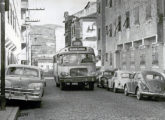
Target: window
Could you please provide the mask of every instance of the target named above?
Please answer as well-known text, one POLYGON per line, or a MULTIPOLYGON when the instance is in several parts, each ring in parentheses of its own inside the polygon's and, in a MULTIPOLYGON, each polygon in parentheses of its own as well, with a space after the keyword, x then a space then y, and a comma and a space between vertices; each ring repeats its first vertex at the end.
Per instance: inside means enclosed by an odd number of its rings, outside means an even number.
POLYGON ((116 36, 116 29, 117 31, 116 23, 116 19, 114 22, 114 36, 116 36))
POLYGON ((100 40, 100 36, 101 32, 100 31, 100 27, 98 30, 98 40, 100 40))
POLYGON ((112 66, 112 53, 110 53, 110 66, 112 66))
POLYGON ((19 67, 10 67, 7 72, 7 75, 22 75, 23 73, 23 68, 19 67))
POLYGON ((121 31, 121 16, 119 16, 118 19, 118 31, 121 31))
POLYGON ((39 74, 38 70, 29 68, 24 68, 24 73, 23 74, 24 76, 33 77, 38 77, 39 75, 39 74))
POLYGON ((10 22, 12 26, 12 19, 13 13, 11 8, 10 11, 10 22))
POLYGON ((152 15, 151 17, 151 2, 152 1, 148 0, 148 3, 146 7, 146 20, 151 19, 152 15))
POLYGON ((121 5, 121 0, 118 0, 119 5, 121 5))
POLYGON ((114 6, 116 6, 118 1, 116 0, 114 0, 114 6))
POLYGON ((136 7, 134 10, 134 24, 140 24, 139 19, 139 7, 136 7))
POLYGON ((106 53, 106 61, 108 61, 108 53, 106 53))
POLYGON ((101 4, 100 3, 96 4, 98 5, 97 8, 97 13, 99 13, 100 15, 101 11, 100 8, 101 10, 101 4))
POLYGON ((118 76, 117 73, 116 71, 114 77, 117 77, 118 76))
POLYGON ((130 28, 130 14, 128 10, 126 13, 126 18, 123 26, 125 26, 125 28, 130 28))
POLYGON ((130 56, 130 64, 133 65, 135 64, 135 58, 134 51, 131 51, 130 56))
POLYGON ((105 27, 106 35, 108 35, 108 26, 105 27))
POLYGON ((153 47, 152 50, 152 65, 158 65, 159 62, 158 57, 158 47, 153 47))
POLYGON ((140 57, 140 65, 145 65, 146 63, 145 58, 145 54, 143 52, 140 57))
POLYGON ((13 25, 12 23, 14 29, 15 25, 15 15, 13 10, 13 17, 12 15, 13 19, 12 17, 13 21, 13 25))
POLYGON ((122 65, 126 65, 126 53, 122 53, 122 65))
POLYGON ((8 19, 8 24, 10 21, 10 9, 7 13, 8 19))
POLYGON ((108 0, 106 0, 105 4, 106 4, 107 7, 108 5, 108 0))
POLYGON ((143 78, 141 74, 139 72, 137 75, 136 73, 136 78, 137 80, 141 80, 143 78))
POLYGON ((110 0, 109 2, 109 6, 111 9, 112 5, 112 0, 110 0))
POLYGON ((110 24, 109 27, 109 37, 112 37, 112 24, 110 24))

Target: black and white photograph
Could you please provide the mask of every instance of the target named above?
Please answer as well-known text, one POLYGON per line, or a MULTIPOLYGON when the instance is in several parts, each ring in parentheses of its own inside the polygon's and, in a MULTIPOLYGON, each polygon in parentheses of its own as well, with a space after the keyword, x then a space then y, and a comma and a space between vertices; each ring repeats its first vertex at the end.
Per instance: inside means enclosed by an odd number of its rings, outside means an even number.
POLYGON ((0 120, 165 120, 165 0, 0 0, 0 93, 0 120))

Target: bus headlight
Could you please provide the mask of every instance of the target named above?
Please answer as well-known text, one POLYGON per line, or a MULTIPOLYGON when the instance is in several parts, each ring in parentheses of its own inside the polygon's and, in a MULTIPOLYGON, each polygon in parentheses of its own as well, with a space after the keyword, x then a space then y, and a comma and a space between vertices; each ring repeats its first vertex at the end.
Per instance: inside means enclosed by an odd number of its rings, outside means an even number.
POLYGON ((65 72, 61 72, 61 76, 66 77, 64 76, 69 76, 69 73, 65 72))

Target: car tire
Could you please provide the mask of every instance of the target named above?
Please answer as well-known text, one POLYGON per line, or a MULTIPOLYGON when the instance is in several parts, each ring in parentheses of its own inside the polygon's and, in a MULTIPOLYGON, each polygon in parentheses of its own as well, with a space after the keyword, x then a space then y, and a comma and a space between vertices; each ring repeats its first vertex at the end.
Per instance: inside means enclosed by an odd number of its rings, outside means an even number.
POLYGON ((60 84, 56 83, 56 87, 60 87, 60 84))
POLYGON ((141 93, 140 92, 139 88, 137 88, 136 91, 136 96, 138 100, 142 100, 143 97, 141 93))
POLYGON ((98 83, 97 85, 98 89, 100 87, 98 83))
POLYGON ((36 107, 40 108, 42 104, 42 101, 36 101, 35 103, 36 107))
POLYGON ((107 85, 107 90, 110 91, 109 84, 108 82, 107 85))
POLYGON ((61 82, 60 87, 61 90, 64 90, 65 86, 65 83, 63 82, 61 82))
POLYGON ((113 87, 113 92, 116 93, 117 93, 117 88, 115 88, 115 83, 113 87))
POLYGON ((89 90, 94 90, 94 84, 95 83, 91 82, 89 84, 89 90))
POLYGON ((129 95, 127 86, 124 87, 124 92, 125 96, 128 96, 129 95))

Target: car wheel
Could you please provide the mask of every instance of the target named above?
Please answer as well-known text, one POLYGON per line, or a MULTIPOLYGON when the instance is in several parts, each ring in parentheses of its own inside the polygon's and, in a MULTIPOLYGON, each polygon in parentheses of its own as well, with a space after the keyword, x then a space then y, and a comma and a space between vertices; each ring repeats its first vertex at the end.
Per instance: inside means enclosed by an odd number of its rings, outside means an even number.
POLYGON ((44 91, 43 89, 42 96, 43 98, 44 95, 44 91))
POLYGON ((113 87, 113 92, 116 93, 117 93, 117 88, 115 88, 115 83, 113 87))
POLYGON ((40 108, 41 107, 41 103, 43 102, 39 101, 36 101, 35 103, 36 107, 40 108))
POLYGON ((60 84, 56 83, 56 87, 60 87, 60 84))
POLYGON ((127 86, 124 87, 124 92, 125 96, 128 96, 129 95, 127 86))
POLYGON ((95 83, 91 82, 89 84, 89 90, 94 90, 94 84, 95 83))
POLYGON ((107 90, 110 91, 109 84, 109 82, 107 82, 107 90))
POLYGON ((143 97, 141 93, 140 92, 139 88, 137 88, 136 92, 136 96, 138 100, 142 100, 143 97))
POLYGON ((60 87, 61 90, 64 90, 65 84, 64 82, 61 82, 60 87))
POLYGON ((100 87, 98 83, 97 85, 98 89, 100 87))

